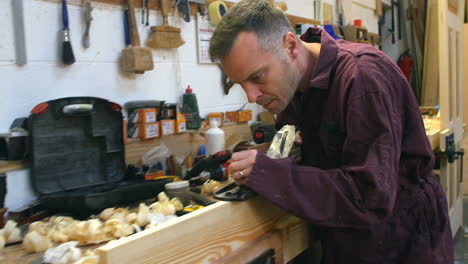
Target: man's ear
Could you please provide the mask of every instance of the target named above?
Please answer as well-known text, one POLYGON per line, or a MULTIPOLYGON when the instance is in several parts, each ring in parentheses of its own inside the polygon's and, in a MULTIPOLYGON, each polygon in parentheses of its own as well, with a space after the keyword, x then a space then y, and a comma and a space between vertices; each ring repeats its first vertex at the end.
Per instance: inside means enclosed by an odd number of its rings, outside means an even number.
POLYGON ((283 47, 284 47, 286 51, 288 56, 291 58, 296 58, 299 54, 299 41, 296 36, 293 32, 287 32, 284 37, 283 40, 283 47))

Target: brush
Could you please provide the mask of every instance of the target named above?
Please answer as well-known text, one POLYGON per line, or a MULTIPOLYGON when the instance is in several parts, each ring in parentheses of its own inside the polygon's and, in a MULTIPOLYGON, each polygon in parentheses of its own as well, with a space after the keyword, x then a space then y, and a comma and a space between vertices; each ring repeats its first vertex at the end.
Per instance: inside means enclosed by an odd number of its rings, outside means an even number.
POLYGON ((75 58, 73 52, 72 46, 70 40, 69 30, 69 26, 68 13, 66 0, 62 0, 62 11, 63 33, 62 54, 62 60, 63 64, 67 65, 71 65, 75 62, 75 58))
POLYGON ((160 0, 161 10, 163 18, 163 25, 159 26, 155 26, 151 27, 151 32, 149 37, 145 45, 152 48, 159 48, 166 49, 177 48, 183 45, 185 42, 181 37, 179 28, 171 26, 169 26, 168 21, 169 12, 171 11, 171 7, 170 0, 160 0))

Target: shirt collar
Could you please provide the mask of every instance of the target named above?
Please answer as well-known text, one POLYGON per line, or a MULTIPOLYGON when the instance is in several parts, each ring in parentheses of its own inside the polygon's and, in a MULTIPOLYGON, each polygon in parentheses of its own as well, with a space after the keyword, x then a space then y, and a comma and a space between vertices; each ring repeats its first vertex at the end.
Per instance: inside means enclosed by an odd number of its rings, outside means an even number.
POLYGON ((301 36, 301 40, 309 43, 312 42, 319 42, 316 40, 320 39, 321 47, 318 61, 312 74, 310 78, 309 85, 315 88, 323 89, 327 89, 329 85, 330 79, 330 75, 331 71, 335 64, 338 51, 338 46, 336 42, 326 31, 321 28, 311 27, 301 36))

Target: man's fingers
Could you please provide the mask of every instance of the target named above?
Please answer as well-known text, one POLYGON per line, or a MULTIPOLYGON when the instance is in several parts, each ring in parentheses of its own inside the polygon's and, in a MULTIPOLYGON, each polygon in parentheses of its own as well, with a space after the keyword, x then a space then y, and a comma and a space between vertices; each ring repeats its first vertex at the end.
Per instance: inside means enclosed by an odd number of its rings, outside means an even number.
POLYGON ((251 173, 252 171, 252 167, 247 167, 240 169, 238 169, 232 168, 230 165, 229 170, 229 171, 232 177, 235 179, 247 178, 251 173))
POLYGON ((255 158, 257 154, 257 150, 246 150, 244 151, 236 152, 232 154, 231 161, 232 162, 233 162, 250 158, 256 159, 255 158))
POLYGON ((301 131, 296 131, 295 136, 294 144, 295 143, 297 145, 299 145, 303 143, 301 135, 301 131))

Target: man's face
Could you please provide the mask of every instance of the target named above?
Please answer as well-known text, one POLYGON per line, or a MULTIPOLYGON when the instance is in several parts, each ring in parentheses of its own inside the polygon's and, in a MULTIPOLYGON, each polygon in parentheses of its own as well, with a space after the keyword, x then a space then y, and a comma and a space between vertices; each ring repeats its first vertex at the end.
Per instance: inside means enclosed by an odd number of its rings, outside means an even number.
POLYGON ((291 100, 300 82, 300 75, 299 71, 292 63, 286 52, 283 48, 279 51, 283 54, 273 54, 260 49, 260 44, 255 33, 251 32, 241 32, 235 41, 229 54, 221 58, 221 66, 232 82, 239 83, 246 93, 250 103, 256 102, 271 112, 277 114, 284 110, 291 100))

